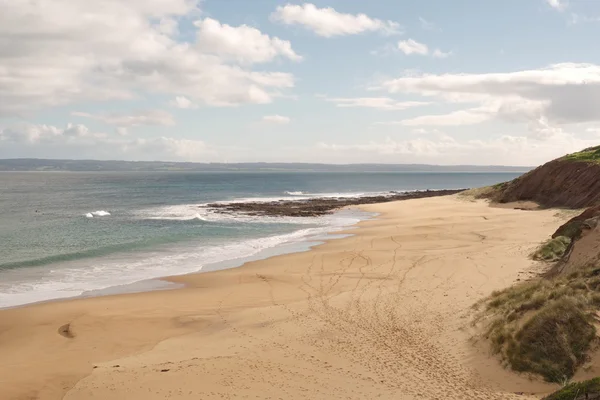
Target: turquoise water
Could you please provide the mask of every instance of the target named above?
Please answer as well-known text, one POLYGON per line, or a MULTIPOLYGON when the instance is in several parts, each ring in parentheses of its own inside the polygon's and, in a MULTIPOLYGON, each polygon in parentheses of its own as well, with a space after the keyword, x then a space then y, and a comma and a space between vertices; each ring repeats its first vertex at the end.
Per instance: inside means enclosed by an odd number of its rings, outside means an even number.
POLYGON ((359 196, 393 191, 477 187, 512 179, 518 175, 513 173, 184 173, 180 172, 84 173, 17 172, 0 174, 0 308, 50 299, 76 296, 89 292, 163 276, 195 272, 208 265, 251 256, 270 248, 299 241, 353 224, 366 216, 358 212, 344 212, 325 217, 308 219, 255 217, 217 214, 199 206, 208 202, 246 200, 261 201, 291 198, 306 198, 324 196, 359 196))

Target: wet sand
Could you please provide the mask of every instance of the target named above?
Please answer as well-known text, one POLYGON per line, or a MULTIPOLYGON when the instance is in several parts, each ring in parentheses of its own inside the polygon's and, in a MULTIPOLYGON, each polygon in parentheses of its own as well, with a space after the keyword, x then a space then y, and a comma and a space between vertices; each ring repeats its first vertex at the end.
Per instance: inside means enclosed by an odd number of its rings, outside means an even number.
POLYGON ((566 219, 553 210, 529 211, 489 207, 485 202, 450 196, 361 206, 367 211, 381 213, 377 219, 362 222, 349 232, 354 236, 329 241, 307 252, 277 256, 234 269, 168 278, 187 287, 182 289, 52 302, 0 311, 0 399, 8 399, 254 399, 535 399, 557 387, 509 373, 480 345, 472 344, 471 306, 492 291, 529 277, 540 268, 527 255, 566 219))

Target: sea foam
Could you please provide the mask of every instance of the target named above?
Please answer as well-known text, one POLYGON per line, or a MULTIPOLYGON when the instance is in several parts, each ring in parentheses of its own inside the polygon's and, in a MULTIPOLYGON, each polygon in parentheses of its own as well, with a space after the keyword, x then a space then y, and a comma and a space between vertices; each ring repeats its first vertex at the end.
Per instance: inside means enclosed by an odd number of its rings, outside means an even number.
POLYGON ((112 215, 108 212, 103 210, 98 210, 100 211, 96 211, 85 214, 86 217, 88 218, 101 217, 105 216, 109 216, 112 215))
POLYGON ((201 271, 203 267, 238 260, 240 264, 250 257, 258 257, 276 247, 309 241, 321 240, 325 234, 342 230, 371 215, 363 213, 343 211, 333 215, 321 217, 321 225, 308 227, 293 232, 213 245, 190 244, 158 249, 126 258, 114 257, 105 257, 79 260, 62 264, 51 269, 39 267, 29 268, 24 276, 22 269, 7 270, 0 282, 0 308, 59 298, 75 297, 84 294, 93 295, 95 291, 103 291, 107 288, 114 288, 114 292, 127 292, 126 288, 122 290, 116 287, 166 276, 186 274, 201 271))

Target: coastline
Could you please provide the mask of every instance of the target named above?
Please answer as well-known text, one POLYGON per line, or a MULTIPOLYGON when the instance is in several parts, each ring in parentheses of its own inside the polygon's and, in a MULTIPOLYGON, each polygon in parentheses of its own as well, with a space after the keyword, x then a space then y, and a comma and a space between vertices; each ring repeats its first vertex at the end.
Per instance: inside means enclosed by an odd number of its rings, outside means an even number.
POLYGON ((162 278, 185 286, 172 290, 62 300, 0 310, 0 352, 7 355, 0 372, 8 384, 1 385, 0 398, 16 398, 69 399, 86 398, 93 393, 100 398, 165 398, 165 390, 190 389, 178 398, 217 398, 228 393, 257 394, 265 391, 288 398, 302 397, 303 390, 311 390, 313 398, 337 398, 344 394, 351 398, 411 396, 414 391, 432 399, 435 394, 467 388, 471 394, 510 399, 511 392, 549 392, 553 386, 515 376, 502 369, 495 360, 471 352, 465 328, 470 305, 493 290, 504 287, 530 272, 533 264, 526 258, 528 250, 545 238, 558 223, 552 210, 530 212, 489 207, 485 202, 471 202, 454 196, 361 206, 363 210, 380 213, 375 219, 364 221, 335 234, 351 234, 347 237, 325 241, 305 252, 285 254, 250 262, 238 268, 162 278), (270 385, 261 384, 262 368, 269 371, 270 385), (203 383, 192 383, 192 372, 206 377, 203 383), (357 385, 351 392, 344 382, 351 377, 357 385), (290 373, 302 375, 299 381, 290 378, 290 373), (453 378, 442 375, 442 366, 453 378), (332 386, 323 385, 325 376, 332 386))
MULTIPOLYGON (((85 291, 78 295, 51 298, 19 304, 4 306, 0 306, 0 310, 18 308, 38 304, 97 297, 176 289, 181 288, 184 284, 169 282, 169 277, 181 276, 210 272, 239 267, 247 263, 266 259, 275 256, 308 251, 312 248, 327 241, 343 237, 339 232, 349 230, 362 221, 376 217, 376 213, 363 212, 357 205, 340 207, 330 214, 332 221, 322 225, 307 229, 303 225, 299 225, 297 229, 281 236, 289 236, 286 240, 261 248, 257 251, 246 255, 232 255, 219 261, 211 262, 195 268, 191 271, 153 276, 128 283, 108 286, 85 291), (304 234, 295 237, 299 232, 304 234)), ((278 235, 262 237, 258 240, 268 240, 281 237, 278 235)))

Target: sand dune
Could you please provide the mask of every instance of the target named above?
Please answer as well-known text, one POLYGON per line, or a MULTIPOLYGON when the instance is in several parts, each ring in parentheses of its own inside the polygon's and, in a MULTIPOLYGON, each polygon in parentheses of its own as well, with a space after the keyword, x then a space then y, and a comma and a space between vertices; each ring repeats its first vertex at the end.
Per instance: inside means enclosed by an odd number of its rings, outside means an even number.
POLYGON ((490 207, 483 201, 470 201, 455 196, 364 206, 367 210, 382 213, 378 219, 361 223, 351 237, 331 241, 308 252, 275 257, 230 270, 170 278, 189 285, 186 289, 41 304, 0 312, 0 399, 17 399, 213 399, 525 399, 554 390, 554 386, 520 377, 502 369, 497 361, 470 343, 471 305, 494 290, 508 286, 518 279, 526 279, 538 266, 526 257, 532 249, 566 219, 551 211, 524 211, 490 207))

